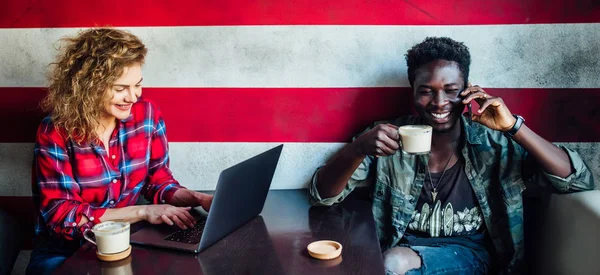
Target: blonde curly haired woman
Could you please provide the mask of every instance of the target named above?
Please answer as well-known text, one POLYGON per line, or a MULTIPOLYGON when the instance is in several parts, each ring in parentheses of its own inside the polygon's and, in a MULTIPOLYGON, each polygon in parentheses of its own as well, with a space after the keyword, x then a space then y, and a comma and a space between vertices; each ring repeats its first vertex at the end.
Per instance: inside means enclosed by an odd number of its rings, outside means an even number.
POLYGON ((125 220, 133 223, 144 220, 154 224, 165 223, 185 229, 194 226, 195 221, 189 212, 190 207, 201 206, 208 211, 213 196, 182 188, 169 171, 168 145, 164 122, 160 112, 153 103, 142 98, 142 69, 147 49, 138 37, 125 31, 109 28, 97 28, 83 31, 74 37, 62 39, 64 44, 50 73, 48 94, 41 107, 50 114, 39 125, 36 139, 34 157, 32 190, 37 212, 35 245, 27 270, 27 274, 50 274, 69 256, 81 246, 84 231, 103 221, 112 220, 125 220), (147 205, 134 205, 141 194, 153 204, 147 205))

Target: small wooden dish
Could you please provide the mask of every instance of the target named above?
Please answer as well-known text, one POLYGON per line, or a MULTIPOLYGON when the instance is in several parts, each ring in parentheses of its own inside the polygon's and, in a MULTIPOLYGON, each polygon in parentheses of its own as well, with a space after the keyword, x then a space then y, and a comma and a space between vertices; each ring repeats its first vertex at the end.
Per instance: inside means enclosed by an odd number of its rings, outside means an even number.
POLYGON ((132 248, 131 244, 127 249, 121 252, 112 254, 104 254, 97 251, 96 252, 98 259, 109 262, 122 260, 123 259, 127 258, 131 253, 132 248))
POLYGON ((321 240, 323 241, 318 241, 310 243, 307 247, 310 256, 317 259, 326 260, 330 260, 336 258, 340 256, 342 251, 342 245, 337 242, 329 240, 321 240))

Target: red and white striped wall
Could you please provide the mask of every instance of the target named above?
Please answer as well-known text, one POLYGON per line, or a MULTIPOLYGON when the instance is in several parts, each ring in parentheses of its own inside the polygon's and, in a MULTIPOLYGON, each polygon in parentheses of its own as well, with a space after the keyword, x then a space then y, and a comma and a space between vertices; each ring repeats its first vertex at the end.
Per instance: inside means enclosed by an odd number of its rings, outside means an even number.
POLYGON ((385 0, 279 1, 97 1, 85 2, 70 0, 49 1, 15 0, 0 3, 0 174, 0 196, 30 196, 30 170, 35 130, 42 116, 38 104, 45 94, 45 74, 56 53, 56 41, 66 35, 75 35, 81 28, 110 25, 126 29, 141 37, 149 49, 144 71, 144 96, 158 103, 164 114, 171 151, 171 166, 177 179, 185 186, 195 189, 214 189, 221 170, 280 143, 286 143, 272 187, 277 189, 300 188, 306 185, 315 169, 372 121, 410 113, 409 92, 404 53, 427 36, 447 36, 466 43, 472 52, 471 82, 485 88, 488 93, 503 97, 512 112, 523 115, 532 129, 551 141, 564 142, 580 150, 595 171, 600 170, 600 157, 596 156, 600 138, 600 2, 591 0, 523 1, 389 1, 385 0))

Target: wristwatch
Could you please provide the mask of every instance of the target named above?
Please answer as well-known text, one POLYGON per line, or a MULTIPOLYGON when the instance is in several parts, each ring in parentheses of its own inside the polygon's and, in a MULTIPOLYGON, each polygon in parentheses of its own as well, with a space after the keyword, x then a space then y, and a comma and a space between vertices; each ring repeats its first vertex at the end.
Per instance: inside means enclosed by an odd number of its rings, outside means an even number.
POLYGON ((522 116, 514 114, 512 115, 515 117, 516 121, 512 128, 504 133, 504 135, 508 138, 512 138, 517 132, 521 127, 525 121, 525 120, 522 116))

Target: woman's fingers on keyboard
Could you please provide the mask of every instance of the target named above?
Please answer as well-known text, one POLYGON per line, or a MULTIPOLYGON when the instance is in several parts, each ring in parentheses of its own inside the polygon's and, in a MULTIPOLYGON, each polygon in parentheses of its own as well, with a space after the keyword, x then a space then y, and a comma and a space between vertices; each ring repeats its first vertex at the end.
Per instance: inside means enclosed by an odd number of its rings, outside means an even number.
POLYGON ((186 216, 191 222, 191 226, 194 226, 196 223, 195 219, 189 211, 184 211, 184 213, 186 216))
POLYGON ((173 221, 165 215, 163 215, 165 214, 161 215, 161 218, 163 222, 167 224, 172 226, 173 225, 174 225, 173 221))
POLYGON ((187 211, 181 208, 174 215, 177 220, 179 220, 186 228, 180 226, 181 228, 186 229, 187 229, 188 226, 190 228, 194 226, 194 220, 190 213, 187 211))
POLYGON ((187 227, 183 221, 177 216, 176 215, 171 218, 179 228, 184 229, 184 230, 188 228, 187 227))

